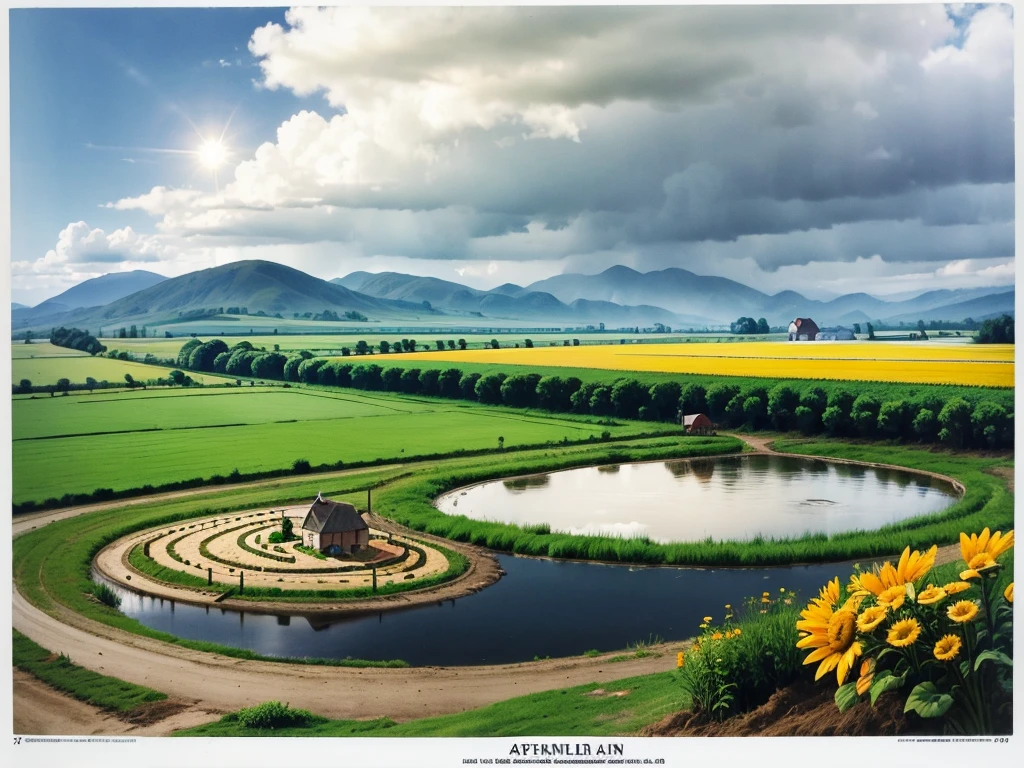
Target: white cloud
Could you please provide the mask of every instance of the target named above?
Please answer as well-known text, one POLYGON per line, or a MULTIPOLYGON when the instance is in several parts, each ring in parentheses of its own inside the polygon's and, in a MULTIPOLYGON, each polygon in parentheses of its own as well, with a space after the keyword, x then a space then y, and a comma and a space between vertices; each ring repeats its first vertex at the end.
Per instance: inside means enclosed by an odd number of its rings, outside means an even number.
POLYGON ((870 268, 888 275, 902 264, 928 264, 928 280, 958 279, 934 273, 939 265, 971 258, 989 265, 960 279, 1012 279, 1002 268, 1013 249, 1012 19, 998 6, 973 13, 961 49, 947 43, 959 34, 942 5, 864 6, 517 8, 300 8, 287 11, 285 25, 269 24, 254 31, 249 46, 261 69, 258 87, 325 96, 323 109, 299 112, 281 123, 274 137, 230 170, 217 194, 162 186, 106 204, 113 211, 142 211, 157 219, 155 235, 75 232, 72 245, 50 251, 57 252, 148 257, 158 251, 175 272, 189 264, 267 252, 328 277, 358 267, 360 259, 420 265, 441 277, 522 282, 514 273, 619 260, 644 270, 670 264, 701 270, 742 270, 753 264, 766 275, 783 274, 798 291, 836 278, 824 265, 842 260, 870 291, 870 268))

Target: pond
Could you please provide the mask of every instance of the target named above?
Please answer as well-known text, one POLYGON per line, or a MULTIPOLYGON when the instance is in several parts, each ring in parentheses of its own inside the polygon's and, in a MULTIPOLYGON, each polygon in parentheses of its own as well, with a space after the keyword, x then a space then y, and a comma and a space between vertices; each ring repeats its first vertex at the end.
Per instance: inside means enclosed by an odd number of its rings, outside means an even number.
POLYGON ((588 650, 615 651, 633 643, 659 637, 668 641, 692 638, 705 614, 721 621, 726 603, 738 608, 745 598, 785 588, 799 590, 804 600, 837 574, 844 582, 852 570, 850 563, 751 569, 649 568, 541 560, 502 555, 498 558, 507 575, 490 587, 458 600, 325 623, 299 616, 278 616, 183 604, 142 596, 111 583, 123 599, 121 611, 155 629, 183 637, 250 649, 264 655, 385 660, 399 658, 415 665, 457 666, 521 662, 540 657, 578 656, 588 650))
POLYGON ((797 537, 805 533, 831 534, 860 529, 873 529, 914 516, 938 512, 952 504, 958 497, 950 483, 912 472, 783 456, 753 455, 749 456, 589 467, 478 484, 443 495, 436 504, 443 512, 483 520, 524 525, 549 524, 552 532, 648 537, 651 541, 745 540, 757 537, 797 537))

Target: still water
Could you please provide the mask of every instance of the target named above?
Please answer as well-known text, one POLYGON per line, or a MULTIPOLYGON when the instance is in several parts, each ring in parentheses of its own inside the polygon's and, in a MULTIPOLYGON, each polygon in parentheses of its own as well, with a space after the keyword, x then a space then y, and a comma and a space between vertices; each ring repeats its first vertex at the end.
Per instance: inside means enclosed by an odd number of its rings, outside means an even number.
POLYGON ((757 536, 794 537, 806 533, 836 533, 860 529, 874 529, 906 518, 940 511, 956 500, 956 493, 948 483, 913 473, 790 457, 756 455, 740 457, 590 467, 480 484, 442 496, 436 505, 444 512, 477 519, 524 525, 548 523, 553 531, 580 534, 602 534, 649 537, 652 541, 743 540, 757 536))
POLYGON ((507 576, 481 592, 453 601, 327 623, 312 622, 301 616, 282 617, 193 606, 142 596, 113 585, 123 597, 121 611, 148 626, 180 636, 254 650, 265 655, 404 660, 414 665, 469 665, 520 662, 538 657, 578 655, 592 648, 609 652, 657 635, 666 640, 684 639, 697 633, 703 615, 712 615, 720 622, 726 602, 738 608, 744 598, 785 587, 798 590, 805 596, 817 593, 826 580, 839 574, 844 581, 851 571, 850 563, 765 569, 707 569, 645 568, 551 561, 498 556, 507 576))

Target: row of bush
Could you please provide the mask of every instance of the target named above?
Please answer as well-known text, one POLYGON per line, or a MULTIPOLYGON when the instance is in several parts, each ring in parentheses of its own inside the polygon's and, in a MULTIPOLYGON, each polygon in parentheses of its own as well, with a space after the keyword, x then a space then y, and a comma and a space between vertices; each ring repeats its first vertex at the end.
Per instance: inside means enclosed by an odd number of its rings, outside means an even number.
POLYGON ((650 385, 626 376, 607 382, 582 382, 579 378, 531 373, 465 373, 457 368, 423 370, 316 358, 304 351, 288 357, 280 353, 256 350, 246 341, 229 348, 221 339, 204 342, 192 340, 183 346, 177 362, 198 371, 238 373, 247 365, 250 375, 313 384, 476 401, 488 404, 599 416, 667 422, 678 420, 682 414, 705 413, 716 423, 726 428, 769 429, 835 436, 945 443, 952 447, 1004 448, 1013 445, 1013 416, 1002 404, 986 398, 973 403, 962 397, 943 398, 927 392, 910 400, 886 385, 857 395, 840 385, 827 390, 813 382, 735 385, 724 381, 706 384, 665 381, 650 385))
POLYGON ((54 345, 86 352, 93 356, 108 349, 86 330, 74 328, 69 329, 62 326, 51 331, 50 343, 54 345))

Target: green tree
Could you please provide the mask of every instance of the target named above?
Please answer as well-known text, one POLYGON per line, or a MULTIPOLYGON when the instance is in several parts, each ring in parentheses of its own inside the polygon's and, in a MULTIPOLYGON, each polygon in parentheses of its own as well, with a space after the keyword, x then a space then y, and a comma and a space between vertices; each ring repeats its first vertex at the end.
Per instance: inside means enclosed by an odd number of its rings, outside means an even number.
POLYGON ((366 355, 369 351, 369 346, 365 340, 359 340, 356 345, 356 351, 355 349, 357 355, 366 355))
POLYGON ((913 419, 912 426, 913 433, 918 440, 922 442, 934 442, 937 438, 939 427, 938 420, 933 410, 926 408, 921 408, 913 419))
POLYGON ((57 380, 56 386, 57 390, 65 394, 69 391, 71 384, 70 380, 67 378, 61 378, 57 380))
POLYGON ((1014 318, 1007 314, 1005 314, 998 318, 994 318, 983 321, 975 339, 977 343, 1014 344, 1015 323, 1014 318))
POLYGON ((496 338, 492 338, 491 342, 490 340, 490 345, 492 349, 496 349, 500 348, 500 346, 499 342, 496 338))
POLYGON ((438 381, 439 393, 441 397, 453 399, 459 398, 461 393, 460 388, 460 383, 463 374, 461 370, 454 368, 450 368, 442 371, 438 381))
POLYGON ((372 364, 362 364, 354 367, 351 371, 351 385, 357 389, 373 391, 380 390, 382 386, 382 378, 381 380, 382 369, 380 366, 372 364))
POLYGON ((383 390, 391 392, 398 392, 402 390, 401 383, 402 377, 404 372, 402 368, 394 367, 389 367, 383 370, 382 376, 383 390))
POLYGON ((614 408, 612 401, 612 389, 603 385, 598 385, 593 391, 589 404, 591 413, 598 416, 608 416, 612 415, 614 408))
POLYGON ((26 393, 30 392, 32 388, 32 383, 28 378, 24 378, 20 380, 19 385, 21 392, 26 393))
POLYGON ((467 347, 467 343, 465 339, 464 338, 460 338, 459 340, 458 338, 458 345, 460 350, 465 350, 467 347))
POLYGON ((86 378, 86 387, 91 393, 97 384, 97 380, 91 376, 86 378))
POLYGON ((534 345, 532 340, 528 338, 524 340, 524 344, 526 348, 533 348, 534 345))
POLYGON ((537 385, 541 378, 539 374, 514 374, 505 379, 501 386, 502 403, 512 407, 530 407, 535 405, 537 397, 537 385))
POLYGON ((758 396, 752 396, 746 398, 743 402, 743 413, 744 423, 752 429, 761 429, 765 424, 767 417, 767 409, 764 400, 758 396))
POLYGON ((389 342, 383 339, 379 344, 379 349, 382 354, 387 354, 390 352, 391 346, 389 342))
POLYGON ((831 436, 838 436, 845 432, 847 417, 839 407, 835 406, 828 406, 823 413, 821 419, 823 425, 827 433, 831 436))
POLYGON ((416 368, 411 368, 403 371, 401 375, 401 391, 407 394, 420 394, 420 369, 416 368))
POLYGON ((435 343, 436 347, 438 351, 444 351, 445 347, 445 342, 442 340, 436 340, 435 343))
POLYGON ((615 415, 621 418, 634 419, 639 418, 639 409, 649 404, 650 395, 648 388, 635 379, 627 378, 619 380, 613 384, 611 391, 611 398, 615 415))
POLYGON ((702 413, 708 410, 705 387, 699 384, 693 383, 689 383, 682 389, 679 401, 680 408, 684 415, 702 413))
POLYGON ((476 393, 476 388, 482 375, 478 373, 468 373, 461 378, 459 383, 460 395, 462 399, 471 400, 475 400, 477 396, 476 393))
POLYGON ((726 412, 728 405, 739 393, 739 388, 734 385, 723 384, 719 383, 713 385, 706 390, 706 402, 711 420, 717 422, 721 422, 726 416, 726 412))
POLYGON ((679 409, 679 403, 682 393, 681 386, 676 382, 659 382, 649 388, 648 398, 651 415, 654 419, 661 421, 676 421, 679 409))
POLYGON ((762 335, 770 333, 770 327, 766 319, 763 317, 758 319, 757 324, 757 333, 762 335))
POLYGON ((768 418, 775 429, 782 431, 788 431, 796 426, 796 419, 795 412, 800 402, 800 393, 787 384, 779 384, 772 388, 768 393, 767 410, 768 418))
POLYGON ((573 413, 582 414, 590 414, 590 405, 594 392, 598 388, 599 384, 592 382, 582 384, 575 392, 570 395, 570 408, 573 413))
POLYGON ((861 334, 861 327, 860 323, 853 323, 853 330, 854 334, 861 334))
POLYGON ((876 433, 878 426, 878 417, 881 404, 876 396, 869 394, 862 394, 856 398, 851 407, 850 417, 854 427, 860 436, 867 438, 873 437, 876 433))
POLYGON ((954 397, 946 403, 940 412, 938 418, 940 428, 939 435, 939 441, 957 448, 962 448, 971 437, 973 429, 971 418, 973 413, 970 404, 964 399, 960 397, 954 397))
POLYGON ((476 398, 479 402, 487 404, 498 404, 502 403, 501 387, 506 377, 504 373, 493 373, 480 377, 475 386, 475 390, 476 398))
MULTIPOLYGON (((130 373, 125 373, 124 378, 126 383, 129 388, 133 388, 136 386, 136 382, 133 377, 130 373)), ((61 384, 58 382, 58 386, 61 384)))
POLYGON ((974 442, 977 446, 985 446, 992 449, 1000 448, 1006 443, 1009 422, 1006 410, 1002 405, 989 401, 982 401, 975 407, 971 418, 974 442))
POLYGON ((419 389, 421 394, 429 396, 438 396, 440 392, 439 382, 441 371, 437 369, 427 369, 420 374, 419 389))
POLYGON ((874 328, 871 322, 867 322, 866 327, 867 331, 869 340, 874 340, 875 338, 874 328))
POLYGON ((878 412, 877 423, 877 431, 886 438, 893 439, 904 439, 912 436, 913 411, 907 402, 902 400, 888 401, 881 404, 878 412))

